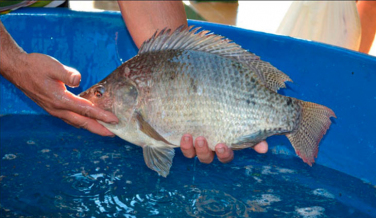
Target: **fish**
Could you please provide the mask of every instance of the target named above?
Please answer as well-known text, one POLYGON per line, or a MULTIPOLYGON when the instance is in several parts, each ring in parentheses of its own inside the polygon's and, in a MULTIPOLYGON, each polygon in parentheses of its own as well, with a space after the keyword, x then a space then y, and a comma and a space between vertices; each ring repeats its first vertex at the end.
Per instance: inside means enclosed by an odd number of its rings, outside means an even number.
POLYGON ((137 55, 122 64, 104 79, 78 95, 90 101, 96 106, 115 114, 119 120, 118 124, 99 122, 116 135, 129 142, 142 147, 144 160, 148 167, 164 177, 169 174, 175 153, 174 148, 179 147, 181 136, 186 133, 192 134, 193 137, 204 136, 207 140, 210 149, 214 151, 216 143, 224 143, 230 148, 236 150, 252 147, 272 135, 286 135, 298 156, 311 167, 317 157, 319 144, 331 124, 331 117, 337 118, 329 107, 278 94, 278 89, 286 87, 285 82, 293 82, 286 74, 229 39, 198 27, 181 26, 174 31, 166 28, 156 32, 153 36, 142 44, 137 55))

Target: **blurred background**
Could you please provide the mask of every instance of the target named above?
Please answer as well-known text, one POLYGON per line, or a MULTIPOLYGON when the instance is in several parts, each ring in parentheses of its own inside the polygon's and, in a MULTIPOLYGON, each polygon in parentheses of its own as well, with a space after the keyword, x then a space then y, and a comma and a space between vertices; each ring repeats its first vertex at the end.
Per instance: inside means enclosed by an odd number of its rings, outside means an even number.
MULTIPOLYGON (((211 1, 201 0, 199 1, 183 1, 188 19, 201 20, 216 23, 231 25, 247 29, 275 34, 285 15, 293 1, 211 1)), ((83 11, 101 11, 105 10, 116 11, 120 11, 117 1, 96 1, 69 1, 69 7, 74 10, 83 11)), ((370 55, 376 56, 376 45, 375 39, 369 52, 370 55)))

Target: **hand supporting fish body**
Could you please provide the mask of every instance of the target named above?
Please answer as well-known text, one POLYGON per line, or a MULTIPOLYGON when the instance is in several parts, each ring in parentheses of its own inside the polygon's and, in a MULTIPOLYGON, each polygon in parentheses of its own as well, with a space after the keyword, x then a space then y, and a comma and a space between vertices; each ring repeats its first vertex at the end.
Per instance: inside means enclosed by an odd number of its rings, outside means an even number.
POLYGON ((194 29, 181 27, 172 33, 168 30, 163 30, 144 43, 137 56, 124 63, 106 78, 79 95, 99 107, 112 112, 120 119, 117 125, 102 123, 110 131, 127 141, 143 147, 144 158, 147 166, 165 177, 168 175, 174 155, 174 148, 179 146, 181 136, 188 132, 194 137, 203 136, 207 139, 209 146, 213 151, 216 143, 224 143, 233 149, 241 149, 251 147, 270 136, 278 134, 285 134, 292 144, 297 154, 311 166, 317 156, 319 142, 331 124, 330 117, 335 117, 333 111, 327 107, 278 94, 277 89, 285 87, 285 81, 291 81, 289 77, 268 63, 263 61, 257 56, 243 49, 238 45, 206 31, 196 33, 199 28, 194 29))

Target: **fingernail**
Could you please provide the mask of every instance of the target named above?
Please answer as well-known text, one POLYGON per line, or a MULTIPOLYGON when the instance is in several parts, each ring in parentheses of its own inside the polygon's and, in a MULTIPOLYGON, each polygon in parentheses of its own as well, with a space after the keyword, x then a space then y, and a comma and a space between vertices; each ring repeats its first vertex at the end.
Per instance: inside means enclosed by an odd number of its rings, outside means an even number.
POLYGON ((204 141, 202 140, 198 140, 197 142, 197 146, 201 148, 204 146, 204 141))
POLYGON ((190 141, 190 137, 189 136, 185 136, 184 139, 185 142, 189 142, 190 141))
POLYGON ((118 123, 114 121, 111 121, 110 124, 115 125, 118 123))
POLYGON ((80 80, 79 76, 73 75, 73 77, 72 75, 70 79, 71 85, 76 86, 78 86, 80 82, 79 80, 80 80))
POLYGON ((223 154, 225 151, 226 150, 222 147, 221 147, 217 149, 217 151, 219 154, 223 154))
POLYGON ((111 137, 115 137, 116 135, 111 132, 109 133, 105 136, 111 137))

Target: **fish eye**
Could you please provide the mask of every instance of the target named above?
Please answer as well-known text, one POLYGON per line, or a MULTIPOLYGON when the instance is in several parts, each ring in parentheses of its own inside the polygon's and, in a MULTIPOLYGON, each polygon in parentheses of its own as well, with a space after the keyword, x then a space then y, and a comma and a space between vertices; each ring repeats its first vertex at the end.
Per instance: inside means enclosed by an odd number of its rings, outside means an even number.
POLYGON ((99 86, 95 88, 94 91, 94 95, 98 98, 102 97, 105 91, 105 88, 103 86, 99 86))

